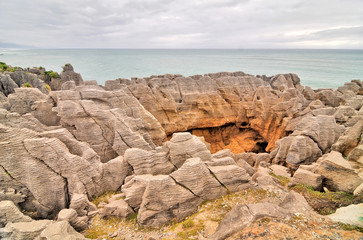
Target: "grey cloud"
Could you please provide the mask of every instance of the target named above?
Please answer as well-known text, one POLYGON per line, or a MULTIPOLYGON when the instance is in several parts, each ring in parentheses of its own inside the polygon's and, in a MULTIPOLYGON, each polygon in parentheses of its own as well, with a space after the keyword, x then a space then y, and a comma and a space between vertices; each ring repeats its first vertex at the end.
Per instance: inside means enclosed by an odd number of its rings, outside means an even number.
POLYGON ((351 47, 350 41, 355 42, 354 47, 363 49, 363 35, 361 27, 356 26, 363 26, 363 15, 361 11, 363 7, 363 1, 357 0, 322 0, 318 1, 308 0, 277 0, 273 1, 261 0, 125 0, 106 0, 102 1, 84 0, 36 0, 30 1, 22 0, 0 1, 0 20, 4 34, 0 35, 0 41, 47 48, 77 47, 116 48, 170 48, 243 48, 308 47, 308 42, 313 41, 315 46, 324 47, 324 43, 337 39, 343 40, 338 47, 351 47), (294 32, 305 32, 305 34, 294 34, 294 32))

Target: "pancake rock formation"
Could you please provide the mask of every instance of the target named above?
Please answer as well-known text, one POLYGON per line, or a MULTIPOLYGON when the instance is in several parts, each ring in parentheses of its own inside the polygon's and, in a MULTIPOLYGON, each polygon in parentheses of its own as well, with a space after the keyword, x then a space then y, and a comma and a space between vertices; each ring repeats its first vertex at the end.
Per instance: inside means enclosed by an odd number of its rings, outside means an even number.
MULTIPOLYGON (((186 77, 179 75, 161 75, 142 78, 108 80, 103 87, 92 81, 86 81, 67 63, 62 74, 50 74, 43 69, 36 68, 0 73, 0 201, 0 228, 0 236, 6 239, 29 239, 38 237, 57 236, 61 239, 83 239, 74 229, 80 231, 87 228, 88 221, 97 214, 105 218, 113 216, 125 218, 137 212, 137 220, 139 225, 158 227, 175 220, 179 221, 192 214, 203 201, 217 198, 229 193, 251 188, 276 185, 270 171, 292 179, 290 185, 307 184, 318 190, 342 191, 358 195, 363 194, 363 108, 362 81, 354 80, 337 89, 313 89, 301 85, 299 77, 294 74, 281 74, 270 77, 249 75, 242 72, 209 74, 186 77), (121 197, 109 202, 100 210, 90 201, 108 191, 121 191, 121 197), (33 232, 28 229, 31 224, 37 225, 33 232), (24 83, 31 83, 31 88, 25 87, 24 83)), ((259 211, 257 205, 243 205, 233 208, 211 239, 222 239, 263 216, 281 217, 290 216, 292 212, 281 203, 265 206, 259 211), (246 217, 229 232, 224 228, 241 213, 247 213, 246 217)), ((301 197, 291 193, 295 200, 301 197)))

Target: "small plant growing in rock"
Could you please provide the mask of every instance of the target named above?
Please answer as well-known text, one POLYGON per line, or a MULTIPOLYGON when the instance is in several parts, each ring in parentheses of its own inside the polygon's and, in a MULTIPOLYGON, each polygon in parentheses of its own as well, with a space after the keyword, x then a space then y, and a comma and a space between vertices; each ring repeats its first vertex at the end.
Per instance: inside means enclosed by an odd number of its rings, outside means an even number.
POLYGON ((7 70, 8 69, 8 65, 6 63, 2 62, 0 62, 0 71, 3 72, 7 70))
POLYGON ((50 92, 51 91, 51 87, 47 84, 45 83, 44 85, 47 91, 50 92))
POLYGON ((32 88, 33 86, 28 82, 25 83, 21 86, 24 88, 32 88))
POLYGON ((59 78, 59 77, 58 73, 54 72, 51 70, 50 71, 46 71, 45 74, 52 78, 59 78))

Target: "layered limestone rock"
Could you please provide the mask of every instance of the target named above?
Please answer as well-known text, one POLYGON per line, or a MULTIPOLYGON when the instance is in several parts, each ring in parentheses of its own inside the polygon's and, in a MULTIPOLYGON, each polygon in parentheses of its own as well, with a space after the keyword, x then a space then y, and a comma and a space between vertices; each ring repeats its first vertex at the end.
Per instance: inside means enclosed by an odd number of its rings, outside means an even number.
MULTIPOLYGON (((336 90, 325 89, 315 90, 300 85, 300 80, 295 74, 281 74, 271 77, 252 76, 242 72, 209 74, 202 76, 161 75, 129 80, 121 79, 107 82, 104 88, 91 81, 83 81, 69 64, 60 75, 46 73, 40 69, 28 70, 37 78, 61 91, 45 92, 41 81, 33 82, 35 88, 22 88, 19 84, 28 79, 28 73, 20 72, 0 74, 0 199, 12 201, 30 216, 40 218, 55 218, 61 210, 60 220, 67 220, 78 230, 85 228, 89 219, 97 213, 97 208, 88 201, 107 191, 121 190, 125 195, 125 199, 114 202, 104 209, 104 215, 124 217, 138 210, 138 223, 145 226, 160 226, 174 219, 180 220, 192 213, 201 202, 256 185, 267 186, 276 184, 268 165, 275 164, 284 166, 270 168, 275 172, 288 177, 293 174, 295 183, 309 183, 318 189, 322 187, 338 191, 359 192, 362 181, 362 142, 361 138, 363 117, 361 95, 362 81, 353 81, 336 90), (298 166, 311 163, 308 173, 298 166), (341 157, 334 159, 329 155, 334 149, 341 157), (328 155, 329 159, 318 161, 319 157, 328 155), (342 165, 343 156, 349 160, 342 165), (350 183, 343 183, 348 178, 350 183)), ((57 222, 57 228, 68 230, 66 225, 57 222)), ((40 224, 38 235, 49 225, 40 224)), ((15 232, 18 227, 9 225, 8 230, 15 232)))
POLYGON ((134 79, 126 86, 145 108, 161 123, 167 135, 177 132, 189 130, 194 134, 204 136, 207 142, 212 143, 212 153, 228 147, 234 152, 270 150, 273 148, 275 141, 284 135, 284 118, 289 117, 301 110, 306 104, 305 98, 295 87, 300 86, 298 77, 292 74, 278 75, 266 81, 241 72, 231 73, 208 74, 203 76, 194 76, 187 78, 177 75, 164 75, 141 79, 134 79))

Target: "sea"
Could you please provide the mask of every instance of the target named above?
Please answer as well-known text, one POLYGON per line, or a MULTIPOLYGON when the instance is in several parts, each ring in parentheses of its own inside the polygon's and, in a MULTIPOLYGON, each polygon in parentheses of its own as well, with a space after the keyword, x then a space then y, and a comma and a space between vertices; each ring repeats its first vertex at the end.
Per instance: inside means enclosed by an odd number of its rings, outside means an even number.
POLYGON ((52 71, 62 72, 61 66, 71 62, 75 71, 81 73, 84 80, 94 80, 103 85, 106 80, 112 80, 118 78, 147 77, 152 75, 171 74, 180 74, 187 76, 210 73, 242 71, 249 74, 270 76, 281 73, 295 73, 300 77, 302 85, 314 88, 336 88, 353 79, 363 79, 363 50, 328 50, 306 49, 0 49, 0 61, 13 66, 27 67, 40 66, 52 71))

